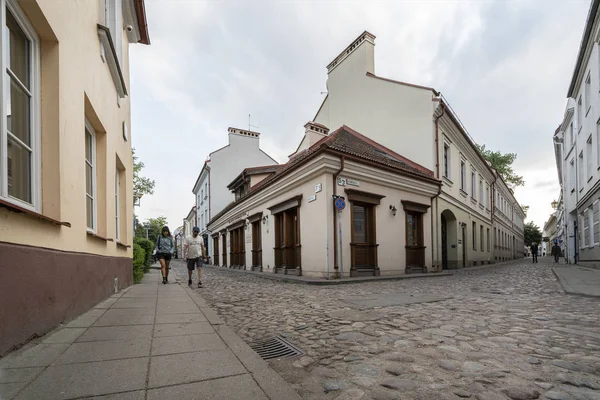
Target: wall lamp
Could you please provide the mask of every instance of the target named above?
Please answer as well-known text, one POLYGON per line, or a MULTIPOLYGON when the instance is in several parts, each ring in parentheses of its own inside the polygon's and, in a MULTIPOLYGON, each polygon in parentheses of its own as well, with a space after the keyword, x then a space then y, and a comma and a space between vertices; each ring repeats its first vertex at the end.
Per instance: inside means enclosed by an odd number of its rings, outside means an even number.
POLYGON ((265 215, 262 219, 262 223, 265 224, 268 222, 268 215, 265 215))
POLYGON ((396 216, 397 210, 398 209, 394 206, 396 205, 390 205, 389 208, 393 216, 396 216))

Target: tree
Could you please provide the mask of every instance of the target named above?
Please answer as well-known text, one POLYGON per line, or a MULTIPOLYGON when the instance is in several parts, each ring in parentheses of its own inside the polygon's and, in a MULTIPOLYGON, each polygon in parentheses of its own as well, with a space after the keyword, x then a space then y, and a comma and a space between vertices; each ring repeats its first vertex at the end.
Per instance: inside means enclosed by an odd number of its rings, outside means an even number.
POLYGON ((510 189, 514 189, 525 184, 523 177, 516 174, 512 167, 513 164, 517 157, 517 153, 509 153, 503 154, 499 151, 486 150, 485 145, 481 146, 478 145, 479 150, 485 159, 490 162, 491 166, 496 169, 510 189))
POLYGON ((145 222, 136 224, 135 238, 146 238, 146 231, 148 231, 148 239, 155 243, 157 238, 161 233, 162 227, 168 225, 166 217, 160 216, 156 218, 148 218, 145 222))
POLYGON ((132 148, 133 162, 133 190, 134 196, 136 195, 140 197, 145 194, 150 194, 150 195, 154 193, 155 181, 139 175, 144 167, 144 163, 138 160, 138 158, 135 154, 135 150, 136 149, 132 148))
POLYGON ((529 206, 527 205, 522 205, 521 207, 525 215, 525 217, 527 217, 528 209, 529 211, 529 206))
POLYGON ((542 233, 540 228, 532 221, 525 224, 524 231, 525 246, 531 246, 532 242, 541 243, 542 237, 542 233))

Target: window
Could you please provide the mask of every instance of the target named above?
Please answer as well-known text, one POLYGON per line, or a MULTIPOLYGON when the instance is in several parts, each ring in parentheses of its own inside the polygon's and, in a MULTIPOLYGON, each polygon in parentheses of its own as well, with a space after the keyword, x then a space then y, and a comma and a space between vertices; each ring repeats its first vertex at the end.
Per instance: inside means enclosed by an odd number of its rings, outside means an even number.
POLYGON ((497 247, 498 245, 498 232, 495 227, 494 230, 494 246, 497 247))
POLYGON ((576 175, 574 158, 570 160, 569 167, 569 174, 571 189, 571 191, 574 191, 576 187, 576 175))
POLYGON ((122 56, 122 28, 123 24, 122 17, 122 0, 104 0, 104 25, 109 28, 110 32, 117 55, 117 59, 121 64, 122 56))
POLYGON ((590 244, 589 237, 590 239, 589 230, 590 232, 589 219, 588 215, 589 213, 589 209, 585 209, 583 215, 582 214, 583 224, 584 237, 583 246, 588 247, 590 244))
POLYGON ((204 228, 204 216, 202 213, 201 218, 200 229, 203 230, 204 228))
POLYGON ((0 19, 5 19, 5 26, 3 30, 0 59, 4 88, 0 104, 2 122, 0 134, 0 197, 25 208, 36 210, 40 210, 39 179, 40 137, 36 118, 38 110, 36 106, 39 102, 38 89, 38 81, 39 71, 35 68, 38 57, 38 41, 33 30, 13 1, 0 1, 0 19))
POLYGON ((490 189, 489 185, 486 184, 486 209, 489 210, 490 208, 490 189))
POLYGON ((201 203, 199 204, 202 204, 202 200, 204 199, 204 191, 205 190, 201 189, 201 193, 200 198, 201 203))
POLYGON ((595 244, 594 237, 594 232, 593 207, 592 209, 588 209, 588 221, 589 239, 588 246, 590 247, 594 247, 594 242, 595 244))
POLYGON ((589 72, 588 75, 585 81, 584 93, 585 99, 585 103, 586 111, 585 115, 587 116, 588 113, 591 107, 590 97, 591 89, 591 75, 589 72))
POLYGON ((460 189, 464 191, 466 191, 466 168, 465 161, 463 160, 461 160, 460 167, 461 178, 460 179, 460 189))
POLYGON ((483 195, 483 188, 484 190, 483 182, 481 177, 480 175, 479 182, 479 202, 483 207, 484 202, 483 195))
POLYGON ((476 241, 476 222, 472 222, 472 236, 473 246, 473 250, 477 250, 476 241))
POLYGON ((597 157, 597 163, 600 168, 600 120, 598 120, 596 127, 596 137, 597 157))
POLYGON ((97 218, 96 211, 97 207, 96 200, 96 143, 95 131, 86 119, 85 130, 85 165, 86 187, 86 204, 87 228, 92 231, 96 231, 97 225, 97 218))
POLYGON ((593 152, 592 143, 592 135, 590 135, 587 140, 586 145, 587 170, 588 179, 593 177, 594 169, 592 153, 593 152))
POLYGON ((480 227, 480 249, 483 253, 484 249, 484 228, 482 224, 480 227))
POLYGON ((578 102, 577 111, 577 118, 578 128, 578 132, 580 132, 583 125, 582 110, 583 106, 582 103, 582 99, 580 95, 578 102))
POLYGON ((209 222, 208 216, 208 212, 209 211, 205 210, 205 220, 207 225, 209 222))
POLYGON ((579 247, 581 248, 585 246, 584 224, 584 219, 583 214, 579 214, 578 218, 578 222, 579 242, 579 247))
POLYGON ((583 151, 581 151, 579 155, 578 176, 578 184, 579 190, 583 190, 584 180, 584 158, 583 151))
POLYGON ((444 143, 443 157, 444 167, 444 176, 448 179, 450 179, 450 148, 448 144, 444 143))
POLYGON ((475 171, 472 171, 471 176, 471 196, 474 200, 475 199, 476 193, 476 182, 475 175, 476 175, 475 171))
POLYGON ((573 122, 571 122, 569 126, 569 139, 570 147, 571 147, 575 144, 574 131, 573 126, 573 122))
POLYGON ((120 184, 119 171, 117 168, 115 171, 115 227, 116 225, 115 232, 115 238, 118 242, 120 239, 120 190, 119 186, 120 184))
POLYGON ((490 230, 491 229, 487 228, 486 233, 487 252, 490 252, 490 230))
POLYGON ((204 194, 204 198, 205 200, 208 196, 208 192, 207 183, 205 183, 204 192, 205 196, 204 194))

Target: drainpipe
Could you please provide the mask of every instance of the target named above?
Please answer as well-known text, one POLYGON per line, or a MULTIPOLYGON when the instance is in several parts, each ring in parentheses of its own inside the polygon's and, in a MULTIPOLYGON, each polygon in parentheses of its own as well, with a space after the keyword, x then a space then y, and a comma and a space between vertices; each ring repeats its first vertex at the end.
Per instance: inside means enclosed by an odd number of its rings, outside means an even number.
MULTIPOLYGON (((338 277, 339 270, 338 259, 337 233, 337 211, 332 201, 332 206, 334 211, 333 222, 333 240, 334 260, 334 264, 335 276, 338 277)), ((333 191, 333 195, 336 196, 337 194, 337 178, 344 168, 345 162, 345 156, 340 156, 340 161, 341 165, 339 170, 334 173, 333 178, 333 184, 334 186, 333 191)))
MULTIPOLYGON (((208 198, 208 216, 209 222, 212 217, 211 212, 211 194, 210 189, 211 191, 210 174, 210 169, 208 169, 208 194, 207 192, 208 198)), ((212 238, 211 232, 209 230, 208 232, 209 236, 207 250, 210 249, 212 238)), ((207 255, 210 259, 210 263, 212 263, 212 258, 209 251, 207 255)), ((212 249, 214 256, 214 245, 212 249)), ((208 227, 207 225, 207 229, 208 231, 208 227)), ((208 220, 207 223, 208 225, 208 220)))
MULTIPOLYGON (((445 108, 444 103, 440 101, 440 105, 442 110, 441 114, 435 118, 435 126, 436 166, 436 177, 439 181, 440 178, 439 165, 439 126, 438 122, 441 117, 445 114, 445 108)), ((439 187, 437 195, 433 196, 431 200, 436 199, 435 204, 436 205, 435 212, 435 226, 438 227, 440 226, 440 218, 439 213, 438 202, 438 198, 442 191, 443 183, 439 187)), ((432 264, 434 259, 434 255, 437 254, 437 261, 439 264, 440 256, 439 252, 440 250, 441 244, 436 242, 436 245, 437 246, 432 246, 432 264)), ((433 236, 434 228, 434 219, 432 215, 431 222, 431 230, 433 236)), ((438 240, 437 230, 436 232, 436 241, 438 240)))

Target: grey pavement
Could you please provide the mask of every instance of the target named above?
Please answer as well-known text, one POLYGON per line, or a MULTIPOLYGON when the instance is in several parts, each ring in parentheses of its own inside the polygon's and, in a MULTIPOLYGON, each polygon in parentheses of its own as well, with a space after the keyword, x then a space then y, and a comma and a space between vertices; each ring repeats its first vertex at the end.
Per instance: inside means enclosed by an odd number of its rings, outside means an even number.
POLYGON ((593 297, 600 297, 600 270, 596 269, 588 268, 577 265, 568 265, 564 266, 553 267, 553 271, 560 283, 564 291, 569 294, 574 294, 593 297))
MULTIPOLYGON (((600 309, 597 298, 569 295, 563 291, 553 271, 552 259, 547 257, 534 264, 528 259, 488 266, 456 270, 452 276, 390 281, 369 281, 351 285, 318 286, 262 279, 249 274, 233 273, 225 269, 206 268, 202 296, 240 337, 248 342, 279 334, 305 353, 301 357, 271 360, 269 364, 306 400, 377 400, 390 399, 437 400, 469 398, 479 400, 510 399, 600 400, 600 309)), ((182 263, 174 262, 174 272, 184 279, 187 273, 182 263)))
POLYGON ((112 296, 89 311, 47 335, 0 360, 0 400, 21 399, 101 399, 109 400, 176 399, 213 399, 226 400, 299 399, 298 394, 231 330, 205 302, 196 290, 173 282, 163 286, 159 271, 153 270, 144 277, 143 282, 112 296))

